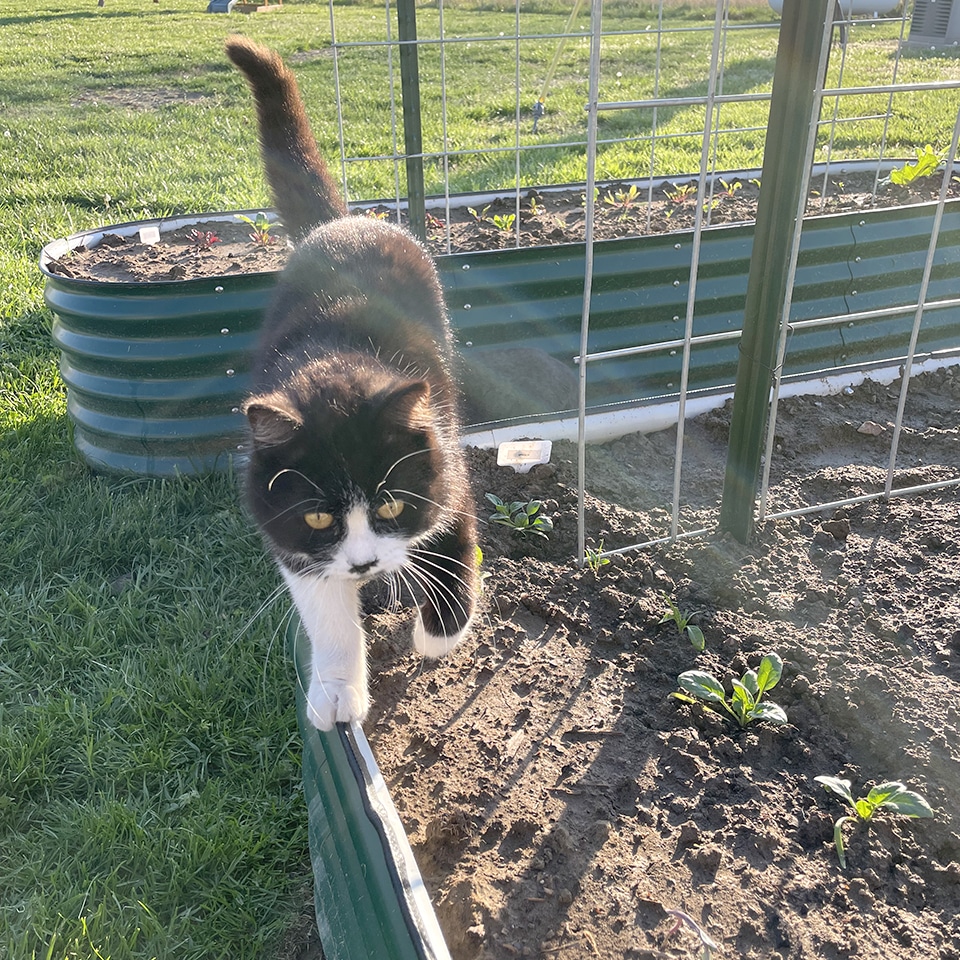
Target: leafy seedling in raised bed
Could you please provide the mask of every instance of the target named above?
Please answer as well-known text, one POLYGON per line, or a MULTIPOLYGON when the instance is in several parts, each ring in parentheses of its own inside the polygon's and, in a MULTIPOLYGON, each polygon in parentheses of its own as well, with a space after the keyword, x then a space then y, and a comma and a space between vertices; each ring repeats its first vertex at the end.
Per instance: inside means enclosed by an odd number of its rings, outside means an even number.
POLYGON ((682 635, 686 634, 691 644, 697 652, 702 652, 705 647, 705 638, 701 629, 690 622, 692 614, 684 614, 668 595, 664 593, 663 597, 669 607, 658 622, 658 626, 671 621, 675 624, 678 634, 682 635))
POLYGON ((213 244, 221 242, 214 232, 210 231, 201 231, 193 228, 188 236, 192 247, 195 252, 199 252, 209 250, 213 244))
POLYGON ((531 533, 547 539, 554 526, 551 517, 541 513, 542 502, 537 500, 506 502, 492 493, 485 493, 486 498, 494 507, 495 512, 488 517, 491 522, 506 526, 514 530, 522 538, 531 533))
POLYGON ((687 671, 679 675, 678 683, 683 692, 674 692, 670 696, 687 703, 702 702, 705 707, 719 713, 724 710, 742 729, 755 720, 765 720, 778 724, 787 723, 786 713, 779 705, 762 699, 765 693, 776 686, 781 679, 783 667, 781 658, 776 653, 769 653, 763 657, 756 671, 748 669, 740 679, 732 678, 732 693, 728 698, 721 683, 709 672, 695 670, 687 671))
POLYGON ((584 561, 587 567, 593 572, 595 576, 598 576, 602 567, 610 563, 609 557, 602 556, 604 545, 603 539, 601 539, 596 549, 586 546, 584 561))
POLYGON ((639 192, 636 185, 631 185, 628 190, 623 190, 617 191, 604 197, 604 202, 614 208, 618 215, 618 219, 622 221, 626 219, 639 200, 639 192))
POLYGON ((511 213, 505 215, 497 214, 487 219, 498 229, 503 232, 510 232, 516 219, 516 215, 511 213))
POLYGON ((890 182, 899 186, 909 186, 917 180, 935 173, 943 161, 945 154, 934 151, 931 145, 927 144, 923 151, 917 151, 917 161, 913 163, 905 163, 903 167, 891 170, 889 177, 890 182))
POLYGON ((271 245, 276 242, 277 238, 270 233, 271 229, 277 224, 271 222, 263 212, 259 212, 254 219, 242 214, 236 214, 237 218, 249 225, 252 229, 249 235, 250 239, 255 245, 265 247, 271 245))
POLYGON ((672 184, 670 188, 664 188, 664 192, 670 203, 675 205, 667 210, 666 217, 669 219, 678 208, 696 200, 696 185, 687 183, 689 184, 672 184))
POLYGON ((478 225, 489 220, 487 215, 491 205, 487 205, 483 210, 479 212, 474 207, 467 207, 467 211, 478 225))
POLYGON ((882 783, 870 790, 865 798, 853 799, 850 780, 821 775, 813 778, 828 790, 840 796, 853 810, 855 814, 841 816, 834 823, 834 841, 841 867, 846 868, 845 851, 842 834, 843 825, 848 822, 869 822, 880 809, 888 809, 903 816, 918 818, 928 818, 933 816, 933 811, 925 799, 917 792, 908 790, 903 783, 896 781, 882 783))

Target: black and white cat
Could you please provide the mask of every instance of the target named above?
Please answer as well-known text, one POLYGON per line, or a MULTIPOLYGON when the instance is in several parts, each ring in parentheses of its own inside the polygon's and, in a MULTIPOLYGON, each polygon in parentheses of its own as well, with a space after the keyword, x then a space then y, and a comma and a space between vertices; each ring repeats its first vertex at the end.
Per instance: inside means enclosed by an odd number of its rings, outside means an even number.
POLYGON ((277 54, 240 37, 229 39, 227 56, 247 77, 255 98, 265 170, 282 220, 296 243, 265 319, 253 366, 254 389, 243 405, 253 439, 246 484, 248 503, 287 584, 311 642, 312 668, 307 698, 309 719, 321 730, 365 717, 370 703, 359 595, 360 583, 373 577, 391 577, 421 599, 412 636, 415 649, 430 658, 447 654, 466 634, 474 611, 476 584, 476 534, 465 460, 459 445, 458 395, 453 377, 454 345, 434 264, 418 242, 404 229, 370 218, 347 216, 344 203, 316 147, 294 78, 277 54))

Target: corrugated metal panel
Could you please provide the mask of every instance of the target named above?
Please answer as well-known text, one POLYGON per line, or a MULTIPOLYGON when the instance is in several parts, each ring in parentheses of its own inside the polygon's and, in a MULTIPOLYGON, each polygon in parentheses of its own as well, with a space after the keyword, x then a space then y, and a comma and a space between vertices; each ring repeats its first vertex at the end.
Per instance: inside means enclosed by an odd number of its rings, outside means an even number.
MULTIPOLYGON (((244 435, 237 406, 246 389, 249 351, 276 280, 275 274, 149 284, 107 284, 70 280, 47 273, 45 297, 55 316, 54 330, 78 449, 98 469, 165 476, 224 467, 244 435)), ((467 393, 485 394, 486 411, 472 418, 478 423, 535 420, 570 411, 574 405, 585 252, 581 244, 441 256, 438 265, 465 360, 467 393)), ((797 378, 886 361, 896 362, 904 355, 935 207, 923 205, 809 219, 804 226, 791 321, 855 314, 902 304, 903 313, 890 317, 794 330, 790 340, 785 375, 797 378)), ((690 233, 598 242, 596 246, 589 350, 593 353, 672 341, 683 335, 692 245, 690 233)), ((691 353, 690 391, 731 389, 737 366, 737 347, 753 234, 752 226, 717 226, 703 231, 693 335, 734 334, 727 342, 696 344, 691 353)), ((680 377, 680 351, 674 344, 652 352, 591 363, 588 372, 588 406, 592 409, 675 396, 680 377)), ((960 200, 947 205, 930 290, 930 300, 950 299, 960 293, 960 200)), ((960 345, 960 310, 954 307, 927 311, 918 348, 929 353, 960 345)))
MULTIPOLYGON (((54 316, 52 335, 61 352, 61 374, 68 390, 68 413, 73 424, 75 445, 95 469, 152 476, 167 476, 225 468, 244 437, 245 424, 237 406, 248 384, 249 355, 277 278, 275 274, 246 275, 184 282, 108 283, 73 280, 49 273, 44 264, 64 246, 62 241, 47 247, 40 265, 46 274, 45 299, 54 316)), ((117 233, 130 232, 133 224, 105 229, 117 233)), ((71 247, 90 232, 68 240, 71 247)))
MULTIPOLYGON (((876 211, 808 219, 803 231, 790 321, 854 314, 903 304, 903 313, 893 318, 855 320, 826 327, 796 330, 791 334, 785 368, 786 377, 798 378, 901 358, 906 349, 935 207, 927 204, 876 211)), ((583 245, 513 250, 439 258, 452 316, 466 356, 491 351, 495 357, 519 344, 536 346, 576 374, 584 260, 583 245)), ((692 241, 689 234, 658 236, 596 243, 589 348, 590 353, 672 341, 683 336, 692 241)), ((740 331, 753 233, 752 226, 715 227, 703 230, 693 332, 695 337, 740 331)), ((670 345, 658 352, 592 362, 588 369, 588 407, 673 396, 680 379, 680 349, 670 345)), ((951 201, 945 213, 929 299, 949 299, 960 294, 960 201, 951 201)), ((732 388, 737 366, 738 340, 694 346, 691 356, 690 389, 696 391, 732 388)), ((960 309, 928 310, 921 333, 919 350, 932 352, 960 346, 960 309)))

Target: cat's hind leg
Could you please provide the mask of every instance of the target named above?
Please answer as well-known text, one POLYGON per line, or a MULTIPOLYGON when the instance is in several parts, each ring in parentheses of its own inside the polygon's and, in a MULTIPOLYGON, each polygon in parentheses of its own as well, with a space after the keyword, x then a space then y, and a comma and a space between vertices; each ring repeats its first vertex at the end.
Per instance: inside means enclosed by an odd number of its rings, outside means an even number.
POLYGON ((476 554, 476 541, 472 520, 464 518, 452 528, 413 550, 412 555, 415 578, 425 598, 419 609, 413 633, 413 643, 416 650, 427 658, 441 657, 457 646, 468 632, 475 609, 478 576, 476 554))

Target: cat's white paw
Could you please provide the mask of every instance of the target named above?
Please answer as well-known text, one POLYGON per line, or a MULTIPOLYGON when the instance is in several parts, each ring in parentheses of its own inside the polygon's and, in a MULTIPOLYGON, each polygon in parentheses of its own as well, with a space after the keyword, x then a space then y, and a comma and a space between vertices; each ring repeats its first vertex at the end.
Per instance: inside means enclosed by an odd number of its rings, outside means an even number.
POLYGON ((313 677, 307 696, 307 715, 313 726, 322 731, 330 731, 337 722, 362 721, 366 717, 370 704, 370 699, 367 690, 342 680, 313 677))
POLYGON ((471 622, 469 620, 463 630, 451 635, 437 635, 427 632, 419 615, 415 621, 412 638, 414 647, 420 654, 428 658, 435 659, 446 655, 462 641, 469 631, 471 622))

